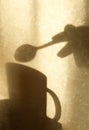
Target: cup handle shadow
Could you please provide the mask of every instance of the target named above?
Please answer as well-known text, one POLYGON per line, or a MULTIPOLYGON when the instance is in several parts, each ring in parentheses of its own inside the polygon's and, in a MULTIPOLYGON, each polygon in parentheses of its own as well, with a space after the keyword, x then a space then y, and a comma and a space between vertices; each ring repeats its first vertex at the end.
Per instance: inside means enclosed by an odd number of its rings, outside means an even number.
POLYGON ((48 88, 47 87, 47 92, 52 96, 55 106, 55 115, 53 119, 51 120, 58 121, 60 119, 61 115, 61 105, 58 98, 54 92, 48 88))

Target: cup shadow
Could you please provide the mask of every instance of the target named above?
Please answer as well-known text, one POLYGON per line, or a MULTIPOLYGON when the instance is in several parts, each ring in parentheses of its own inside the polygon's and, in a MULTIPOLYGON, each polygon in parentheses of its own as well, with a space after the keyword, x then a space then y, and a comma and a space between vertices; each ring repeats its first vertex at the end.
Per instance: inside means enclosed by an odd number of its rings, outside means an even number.
POLYGON ((9 115, 9 106, 10 106, 9 102, 10 104, 9 99, 2 99, 4 100, 0 100, 0 130, 12 130, 10 128, 9 115))
POLYGON ((61 112, 61 106, 57 96, 56 95, 52 90, 48 89, 47 88, 47 79, 45 75, 38 71, 34 69, 20 64, 12 63, 8 63, 6 66, 7 73, 8 87, 10 99, 0 101, 0 116, 2 112, 2 115, 3 119, 1 119, 0 128, 0 130, 43 130, 61 130, 62 128, 61 123, 58 122, 59 118, 60 120, 61 112), (55 104, 55 117, 52 119, 46 116, 46 108, 47 100, 46 96, 47 90, 51 95, 55 104))

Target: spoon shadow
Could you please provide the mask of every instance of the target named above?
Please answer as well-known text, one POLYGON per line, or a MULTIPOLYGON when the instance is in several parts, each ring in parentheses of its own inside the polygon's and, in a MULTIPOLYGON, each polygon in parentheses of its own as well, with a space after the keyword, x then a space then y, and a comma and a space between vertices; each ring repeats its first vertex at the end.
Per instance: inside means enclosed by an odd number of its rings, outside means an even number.
POLYGON ((27 44, 25 44, 21 46, 18 48, 17 49, 15 53, 15 59, 18 61, 22 62, 26 62, 30 61, 34 58, 35 58, 37 51, 44 48, 48 47, 57 43, 61 41, 65 41, 66 37, 64 32, 60 32, 62 33, 55 35, 54 38, 53 36, 51 41, 47 43, 42 45, 43 46, 36 46, 38 47, 27 44))
POLYGON ((35 58, 37 51, 44 48, 51 46, 55 44, 57 44, 61 42, 67 41, 68 42, 67 45, 58 52, 57 55, 58 56, 62 58, 63 58, 70 55, 71 54, 75 55, 74 56, 75 62, 77 66, 89 66, 89 26, 80 26, 76 27, 73 25, 69 24, 64 27, 64 31, 53 36, 51 41, 45 44, 44 44, 41 46, 36 47, 28 44, 25 44, 21 46, 18 48, 17 49, 15 53, 15 59, 18 61, 22 62, 26 62, 30 61, 34 58, 35 58))

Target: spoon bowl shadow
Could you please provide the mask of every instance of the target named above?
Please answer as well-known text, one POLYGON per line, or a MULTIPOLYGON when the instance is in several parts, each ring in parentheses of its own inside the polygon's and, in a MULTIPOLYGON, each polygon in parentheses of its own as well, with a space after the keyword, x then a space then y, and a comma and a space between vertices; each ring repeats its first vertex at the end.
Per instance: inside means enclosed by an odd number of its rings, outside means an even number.
POLYGON ((38 49, 38 48, 31 45, 25 44, 21 46, 16 50, 15 54, 15 58, 17 61, 28 62, 26 61, 31 61, 35 56, 38 49))

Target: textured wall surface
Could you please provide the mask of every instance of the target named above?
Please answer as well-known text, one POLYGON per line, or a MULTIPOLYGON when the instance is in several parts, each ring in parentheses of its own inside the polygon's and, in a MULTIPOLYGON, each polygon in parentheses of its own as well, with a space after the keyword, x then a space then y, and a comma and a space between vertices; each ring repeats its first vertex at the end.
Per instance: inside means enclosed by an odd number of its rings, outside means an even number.
MULTIPOLYGON (((89 24, 88 23, 88 0, 32 0, 0 0, 0 67, 0 100, 9 98, 8 95, 8 88, 6 84, 6 78, 4 75, 4 64, 8 62, 17 62, 14 57, 15 52, 18 47, 23 44, 28 44, 26 43, 33 45, 38 46, 50 41, 52 36, 64 30, 64 28, 67 24, 71 24, 76 26, 89 24)), ((85 66, 81 67, 76 65, 74 58, 72 54, 64 58, 61 58, 56 55, 58 51, 60 51, 66 44, 66 42, 62 42, 64 43, 57 44, 53 46, 38 51, 36 56, 33 60, 26 63, 20 63, 31 67, 32 67, 40 71, 46 75, 48 79, 47 86, 56 93, 61 103, 61 119, 59 120, 62 124, 63 128, 63 130, 89 130, 89 74, 89 68, 85 66)), ((47 102, 47 114, 49 117, 53 117, 55 112, 55 109, 54 104, 50 96, 51 95, 48 95, 47 102)), ((0 117, 2 118, 1 114, 0 117)))

